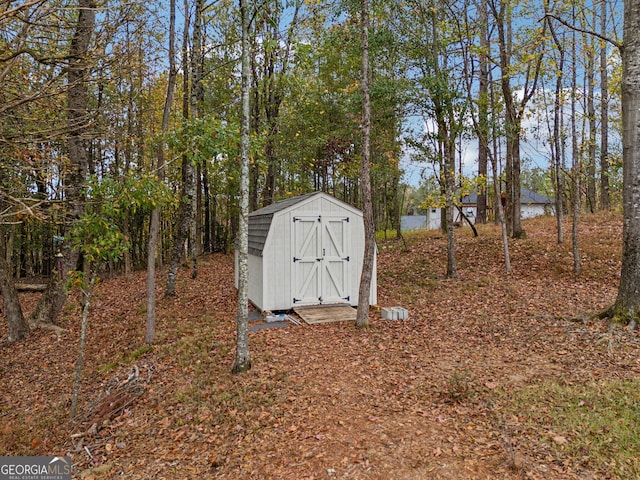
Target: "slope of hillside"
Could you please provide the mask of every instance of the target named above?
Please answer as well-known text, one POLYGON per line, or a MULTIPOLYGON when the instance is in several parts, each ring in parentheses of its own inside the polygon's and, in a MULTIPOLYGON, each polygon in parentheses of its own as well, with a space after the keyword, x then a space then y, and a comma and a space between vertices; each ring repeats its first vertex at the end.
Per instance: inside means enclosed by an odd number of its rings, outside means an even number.
MULTIPOLYGON (((613 214, 585 217, 581 226, 583 275, 572 276, 571 244, 557 246, 552 217, 525 222, 528 238, 511 242, 513 275, 503 273, 499 231, 493 226, 481 226, 479 239, 465 229, 457 229, 459 280, 444 279, 446 240, 436 232, 417 232, 407 239, 408 250, 399 243, 380 243, 378 262, 379 303, 383 306, 400 305, 410 310, 409 320, 391 322, 372 317, 372 327, 364 331, 343 323, 260 330, 249 334, 253 368, 246 374, 232 376, 235 324, 235 297, 232 257, 217 255, 201 258, 199 278, 179 277, 177 299, 159 298, 158 341, 150 350, 143 345, 145 322, 145 272, 101 281, 92 301, 79 416, 71 422, 68 418, 79 335, 80 312, 77 303, 70 302, 59 325, 66 330, 60 337, 41 329, 19 344, 1 345, 0 360, 0 455, 70 454, 73 458, 78 478, 181 479, 219 478, 242 479, 370 479, 615 478, 640 467, 635 459, 620 463, 622 443, 612 439, 609 457, 584 450, 581 428, 558 421, 557 410, 571 388, 579 390, 584 405, 593 405, 589 392, 614 391, 612 382, 633 382, 640 372, 637 332, 612 327, 592 317, 615 300, 620 261, 621 220, 613 214)), ((32 292, 22 297, 27 309, 38 296, 32 292)), ((0 335, 7 337, 4 323, 0 335)))

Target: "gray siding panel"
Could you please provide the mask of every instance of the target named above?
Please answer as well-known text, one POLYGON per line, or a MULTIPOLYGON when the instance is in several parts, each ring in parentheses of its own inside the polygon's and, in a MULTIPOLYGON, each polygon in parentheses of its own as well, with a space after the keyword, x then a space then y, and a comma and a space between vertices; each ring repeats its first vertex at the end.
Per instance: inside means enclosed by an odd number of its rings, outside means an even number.
POLYGON ((265 215, 249 216, 249 226, 248 243, 249 253, 258 256, 262 256, 263 250, 270 228, 273 216, 273 214, 269 214, 265 215))

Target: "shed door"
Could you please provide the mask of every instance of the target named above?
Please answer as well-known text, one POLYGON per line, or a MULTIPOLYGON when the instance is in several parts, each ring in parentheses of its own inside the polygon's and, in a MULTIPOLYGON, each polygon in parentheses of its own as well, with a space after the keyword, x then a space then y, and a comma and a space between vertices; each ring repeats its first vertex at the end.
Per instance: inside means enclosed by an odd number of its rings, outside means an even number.
POLYGON ((293 244, 294 248, 293 265, 293 304, 297 306, 349 302, 348 289, 348 265, 350 260, 348 252, 348 231, 349 219, 345 216, 339 217, 315 215, 316 216, 298 216, 293 218, 293 244))
POLYGON ((322 294, 321 303, 343 303, 349 301, 348 290, 348 265, 350 260, 348 249, 348 228, 349 224, 348 217, 323 217, 321 222, 322 238, 322 260, 321 264, 322 294))

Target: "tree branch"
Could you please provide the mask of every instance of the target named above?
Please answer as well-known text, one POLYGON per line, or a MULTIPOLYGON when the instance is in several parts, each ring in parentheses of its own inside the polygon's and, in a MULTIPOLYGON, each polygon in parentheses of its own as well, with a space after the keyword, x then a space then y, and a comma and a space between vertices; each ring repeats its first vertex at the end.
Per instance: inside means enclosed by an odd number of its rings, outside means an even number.
MULTIPOLYGON (((5 10, 0 13, 0 21, 3 21, 7 19, 15 16, 23 10, 27 10, 31 7, 35 5, 40 3, 44 3, 43 0, 32 0, 34 1, 27 2, 21 5, 19 5, 14 8, 10 10, 5 10)), ((8 9, 9 4, 5 5, 8 9)))
POLYGON ((558 22, 572 30, 576 31, 580 33, 591 35, 611 44, 616 47, 622 52, 624 47, 622 43, 605 36, 594 31, 583 29, 571 24, 565 20, 560 17, 550 13, 546 13, 542 19, 552 18, 558 21, 558 22))
POLYGON ((56 65, 60 62, 68 59, 68 56, 60 57, 44 57, 38 56, 34 50, 30 48, 23 48, 9 54, 5 57, 0 58, 0 63, 5 63, 16 58, 21 55, 25 54, 30 56, 33 60, 39 63, 46 65, 56 65))

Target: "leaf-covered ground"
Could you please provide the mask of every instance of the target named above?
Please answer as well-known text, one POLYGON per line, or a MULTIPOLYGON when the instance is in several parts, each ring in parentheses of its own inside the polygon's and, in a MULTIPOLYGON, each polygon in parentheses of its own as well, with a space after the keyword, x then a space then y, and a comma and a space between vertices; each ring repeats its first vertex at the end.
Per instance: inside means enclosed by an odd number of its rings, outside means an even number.
MULTIPOLYGON (((180 479, 429 479, 579 479, 624 477, 615 457, 599 463, 590 460, 589 453, 572 448, 580 433, 553 421, 553 411, 532 412, 527 395, 550 384, 605 387, 610 380, 638 377, 640 367, 637 333, 592 318, 615 300, 620 265, 621 223, 618 215, 587 216, 581 223, 582 275, 573 277, 570 233, 564 246, 557 245, 554 218, 525 221, 528 238, 511 242, 513 275, 504 274, 499 231, 493 226, 480 227, 480 238, 473 238, 468 229, 458 229, 458 280, 444 279, 446 240, 437 231, 409 235, 406 250, 400 241, 379 244, 378 297, 380 306, 405 306, 410 312, 408 321, 384 321, 372 310, 370 328, 362 332, 347 323, 262 330, 249 334, 253 369, 237 377, 230 374, 234 354, 235 298, 232 257, 219 255, 201 257, 199 278, 192 281, 184 270, 179 278, 178 299, 158 299, 158 340, 151 351, 144 348, 145 308, 145 273, 103 280, 97 287, 92 302, 79 417, 68 421, 79 335, 80 312, 76 301, 68 304, 61 322, 64 334, 39 329, 22 343, 0 346, 0 455, 70 454, 79 478, 180 479)), ((26 294, 22 301, 30 309, 38 294, 26 294)), ((1 324, 0 335, 6 338, 6 325, 1 324)), ((159 273, 158 296, 164 282, 159 273)))

